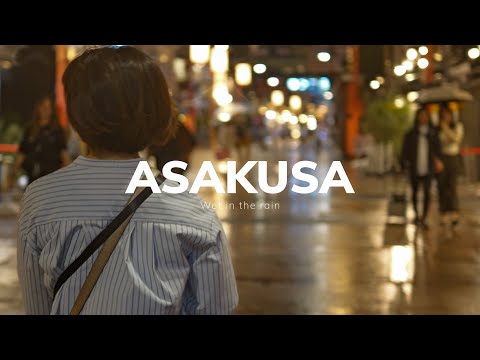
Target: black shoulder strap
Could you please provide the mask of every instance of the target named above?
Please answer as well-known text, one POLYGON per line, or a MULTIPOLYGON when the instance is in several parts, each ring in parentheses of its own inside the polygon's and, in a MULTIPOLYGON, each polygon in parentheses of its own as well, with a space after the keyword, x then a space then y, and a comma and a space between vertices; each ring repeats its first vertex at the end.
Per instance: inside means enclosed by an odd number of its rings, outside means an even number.
MULTIPOLYGON (((153 193, 151 187, 147 187, 141 191, 138 196, 134 199, 110 222, 84 250, 64 271, 59 277, 54 288, 54 298, 61 287, 83 264, 111 235, 130 215, 134 213, 143 202, 153 193)), ((156 179, 158 184, 161 185, 166 179, 160 174, 156 179)))

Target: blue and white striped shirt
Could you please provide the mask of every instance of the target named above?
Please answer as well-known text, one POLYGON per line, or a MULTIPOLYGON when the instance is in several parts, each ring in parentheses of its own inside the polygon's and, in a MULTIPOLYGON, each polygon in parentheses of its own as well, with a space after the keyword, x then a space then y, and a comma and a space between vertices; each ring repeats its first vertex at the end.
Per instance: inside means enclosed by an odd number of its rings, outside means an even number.
MULTIPOLYGON (((152 194, 136 211, 103 271, 83 309, 81 314, 231 314, 239 302, 233 268, 222 226, 214 211, 202 208, 200 197, 186 192, 181 194, 152 194)), ((25 307, 27 314, 68 314, 82 286, 99 250, 62 286, 54 300, 53 289, 58 278, 63 271, 124 207, 131 195, 124 193, 140 159, 122 160, 95 160, 80 156, 69 166, 37 180, 28 187, 23 197, 19 222, 18 269, 25 307)), ((172 181, 166 180, 172 186, 177 186, 172 181)))

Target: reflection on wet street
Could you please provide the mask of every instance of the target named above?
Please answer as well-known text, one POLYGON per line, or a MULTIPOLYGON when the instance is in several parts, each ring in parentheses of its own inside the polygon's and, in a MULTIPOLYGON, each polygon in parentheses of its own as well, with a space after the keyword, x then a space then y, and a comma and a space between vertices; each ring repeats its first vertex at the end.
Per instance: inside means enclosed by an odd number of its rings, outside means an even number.
MULTIPOLYGON (((396 182, 390 177, 367 177, 358 162, 342 162, 356 194, 346 194, 343 189, 333 189, 327 194, 313 193, 304 196, 290 191, 293 178, 289 178, 287 189, 279 194, 249 194, 237 186, 237 194, 217 194, 210 190, 201 190, 200 195, 207 201, 217 205, 217 211, 226 231, 235 268, 240 299, 239 314, 480 314, 480 215, 478 194, 469 186, 461 186, 462 222, 455 231, 441 227, 438 222, 436 195, 433 203, 430 231, 422 230, 409 223, 403 224, 388 223, 388 200, 396 182), (243 203, 254 204, 256 209, 241 207, 243 203)), ((0 313, 22 313, 15 268, 15 217, 2 217, 0 223, 0 313)), ((257 148, 252 153, 252 160, 269 160, 269 185, 274 186, 278 180, 276 174, 276 161, 287 160, 291 177, 291 164, 301 160, 311 160, 319 164, 314 173, 321 183, 332 160, 341 160, 334 150, 317 152, 308 144, 289 143, 279 152, 265 152, 257 148)), ((188 176, 192 177, 202 160, 213 160, 213 155, 207 150, 196 150, 188 176)), ((252 184, 257 185, 256 166, 249 177, 252 184)))
MULTIPOLYGON (((468 187, 461 187, 463 222, 455 232, 439 226, 436 200, 432 205, 431 230, 419 230, 412 224, 388 225, 388 199, 397 182, 389 176, 378 178, 365 176, 363 169, 354 162, 343 163, 356 194, 348 194, 342 189, 333 189, 327 194, 314 193, 302 195, 287 191, 277 195, 237 193, 233 194, 216 194, 204 191, 203 197, 217 203, 237 203, 245 200, 251 203, 279 203, 279 210, 243 210, 222 208, 218 210, 229 239, 238 283, 240 302, 238 313, 243 314, 468 314, 480 313, 480 278, 477 273, 480 268, 480 213, 477 208, 478 198, 472 197, 468 187)), ((276 152, 274 156, 257 152, 254 160, 268 160, 272 167, 269 171, 270 184, 275 185, 277 180, 273 163, 279 160, 288 160, 290 164, 302 160, 316 161, 318 165, 315 174, 321 183, 332 160, 338 160, 333 150, 317 153, 307 145, 290 144, 286 153, 276 152)), ((413 218, 412 209, 408 208, 407 214, 413 218)), ((255 184, 255 174, 249 179, 255 184)))

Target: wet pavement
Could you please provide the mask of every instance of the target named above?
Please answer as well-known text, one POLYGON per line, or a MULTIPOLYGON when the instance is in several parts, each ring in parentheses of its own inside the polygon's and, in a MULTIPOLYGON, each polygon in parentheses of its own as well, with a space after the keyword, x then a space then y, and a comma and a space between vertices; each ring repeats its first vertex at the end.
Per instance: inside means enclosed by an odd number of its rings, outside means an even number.
MULTIPOLYGON (((242 190, 234 194, 217 194, 209 190, 202 190, 200 194, 206 201, 217 205, 217 211, 227 234, 235 269, 240 299, 237 314, 480 314, 480 194, 476 185, 460 185, 462 221, 455 231, 438 225, 436 195, 432 207, 429 230, 418 229, 412 224, 389 224, 388 201, 391 192, 402 187, 403 182, 391 176, 373 177, 365 175, 362 161, 343 162, 356 194, 348 194, 342 189, 333 189, 327 194, 297 194, 287 190, 277 195, 263 194, 249 194, 242 190), (255 210, 249 207, 255 203, 255 210)), ((23 313, 15 268, 15 217, 0 216, 0 314, 23 313)), ((259 149, 253 151, 252 160, 269 160, 269 185, 277 184, 275 161, 288 160, 289 164, 302 160, 311 160, 320 164, 314 173, 321 183, 332 160, 341 160, 337 151, 324 149, 318 153, 309 144, 303 145, 289 143, 274 151, 265 152, 259 149)), ((211 152, 200 150, 194 153, 192 169, 196 169, 202 160, 214 160, 211 152)), ((248 179, 256 186, 256 175, 252 174, 248 179)), ((407 215, 412 218, 412 210, 409 206, 407 215)), ((195 171, 189 171, 189 177, 193 178, 195 171)), ((287 189, 291 189, 291 177, 287 189)))

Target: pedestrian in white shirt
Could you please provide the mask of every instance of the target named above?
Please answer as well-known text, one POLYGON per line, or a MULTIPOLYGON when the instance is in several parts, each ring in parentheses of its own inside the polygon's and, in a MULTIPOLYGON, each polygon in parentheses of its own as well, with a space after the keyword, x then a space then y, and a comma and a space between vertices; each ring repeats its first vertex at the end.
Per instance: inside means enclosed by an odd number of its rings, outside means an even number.
POLYGON ((426 108, 420 108, 416 114, 413 128, 405 135, 402 150, 402 167, 408 171, 411 186, 412 196, 412 201, 415 214, 415 223, 420 226, 427 228, 426 218, 428 214, 430 203, 430 194, 431 182, 435 173, 441 170, 442 165, 440 159, 440 147, 437 133, 431 125, 428 112, 426 108), (420 215, 418 208, 418 191, 421 186, 423 189, 423 211, 420 215))

